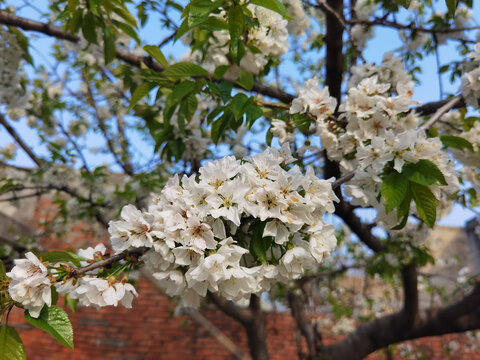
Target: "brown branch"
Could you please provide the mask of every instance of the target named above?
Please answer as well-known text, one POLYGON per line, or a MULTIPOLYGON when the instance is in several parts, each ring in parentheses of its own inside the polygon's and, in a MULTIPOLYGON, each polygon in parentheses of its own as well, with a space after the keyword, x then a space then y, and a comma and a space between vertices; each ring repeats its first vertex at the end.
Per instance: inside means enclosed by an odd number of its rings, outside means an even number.
MULTIPOLYGON (((355 332, 343 340, 322 349, 320 360, 328 356, 332 359, 360 359, 377 350, 396 343, 422 337, 437 336, 445 334, 463 332, 480 328, 480 285, 478 281, 472 292, 457 302, 445 307, 434 314, 423 313, 412 322, 412 314, 408 304, 399 312, 360 326, 355 332)), ((404 286, 405 296, 409 296, 409 289, 404 286)))
POLYGON ((139 247, 120 253, 116 254, 110 257, 93 263, 83 267, 77 268, 70 272, 70 276, 74 277, 96 269, 101 268, 120 261, 127 258, 133 257, 137 258, 141 256, 151 248, 148 247, 139 247))
POLYGON ((404 307, 398 312, 373 321, 360 326, 356 331, 341 341, 321 349, 320 359, 330 356, 333 359, 349 359, 351 360, 362 359, 373 351, 383 348, 391 344, 403 340, 402 337, 413 328, 417 313, 418 306, 417 275, 415 265, 411 264, 405 266, 402 272, 404 299, 404 307))
POLYGON ((38 167, 42 167, 42 162, 33 152, 30 148, 23 140, 15 130, 7 121, 3 115, 4 114, 0 114, 0 124, 2 124, 15 141, 27 154, 30 158, 38 167))
MULTIPOLYGON (((430 115, 434 113, 440 108, 446 104, 452 99, 448 98, 443 100, 426 103, 422 105, 412 109, 414 111, 419 115, 421 116, 430 115)), ((465 107, 466 105, 463 98, 451 108, 453 108, 453 109, 465 107)))
POLYGON ((343 184, 349 181, 355 176, 355 172, 353 171, 352 171, 348 173, 335 180, 336 181, 332 182, 332 189, 336 189, 337 188, 343 184))
POLYGON ((305 338, 309 352, 309 357, 315 356, 316 352, 315 339, 316 338, 314 328, 305 315, 304 307, 304 303, 300 296, 296 294, 292 291, 288 291, 287 297, 291 313, 295 320, 298 328, 303 337, 305 338))
POLYGON ((430 119, 419 128, 422 129, 426 130, 428 129, 436 122, 447 112, 453 108, 462 101, 462 97, 463 96, 459 95, 447 100, 449 101, 444 104, 444 105, 440 107, 430 119))
POLYGON ((249 309, 240 307, 231 301, 227 300, 219 295, 214 293, 208 292, 207 297, 221 310, 231 317, 243 324, 252 323, 253 317, 252 311, 249 309))
POLYGON ((476 30, 480 29, 480 26, 476 26, 459 28, 453 28, 451 27, 439 29, 431 28, 418 27, 411 24, 408 25, 382 19, 367 20, 361 19, 351 19, 346 21, 346 23, 354 25, 355 24, 359 24, 369 26, 381 26, 394 28, 402 30, 410 30, 414 32, 422 32, 435 34, 436 33, 452 33, 456 32, 476 30))

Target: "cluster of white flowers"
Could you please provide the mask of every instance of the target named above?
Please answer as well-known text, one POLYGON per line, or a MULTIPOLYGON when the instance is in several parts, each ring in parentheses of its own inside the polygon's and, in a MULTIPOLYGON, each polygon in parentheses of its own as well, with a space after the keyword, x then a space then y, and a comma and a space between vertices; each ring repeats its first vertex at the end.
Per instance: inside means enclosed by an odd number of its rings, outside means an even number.
MULTIPOLYGON (((239 301, 248 299, 251 294, 269 290, 272 283, 279 281, 284 282, 300 277, 306 270, 316 268, 336 246, 334 227, 323 222, 323 215, 334 211, 333 201, 337 200, 329 181, 319 179, 310 166, 304 175, 298 166, 293 166, 289 147, 286 143, 280 150, 268 148, 262 153, 241 161, 232 156, 208 163, 201 167, 198 175, 184 176, 181 180, 176 176, 169 180, 159 196, 155 196, 147 211, 141 211, 130 205, 123 207, 120 220, 109 223, 112 250, 117 254, 133 248, 145 247, 150 248, 142 259, 172 296, 181 295, 185 306, 199 306, 200 300, 209 291, 218 293, 230 300, 239 301)), ((57 292, 79 300, 79 305, 101 307, 123 305, 129 308, 137 292, 122 274, 128 274, 132 266, 130 261, 122 261, 110 269, 96 269, 73 277, 70 261, 45 263, 29 252, 25 259, 16 260, 16 266, 7 274, 12 280, 9 285, 10 296, 28 310, 33 317, 38 317, 43 306, 51 306, 51 287, 55 286, 57 292)), ((102 243, 95 247, 77 251, 83 267, 105 258, 106 248, 102 243)))
POLYGON ((37 318, 45 304, 51 306, 51 282, 48 276, 50 274, 45 266, 33 253, 29 252, 25 254, 26 259, 15 259, 15 265, 11 271, 6 274, 12 280, 9 285, 9 293, 12 299, 22 304, 29 312, 31 316, 37 318))
POLYGON ((389 55, 381 66, 367 64, 354 68, 349 90, 345 100, 339 107, 340 115, 338 121, 329 119, 336 101, 328 96, 328 89, 310 89, 314 83, 309 81, 292 104, 290 113, 298 113, 308 110, 316 119, 316 134, 320 136, 322 145, 327 151, 329 158, 338 161, 345 172, 355 170, 355 176, 345 188, 346 194, 353 198, 352 204, 363 206, 374 206, 378 211, 377 221, 384 221, 386 226, 394 226, 397 221, 395 213, 385 214, 383 200, 379 195, 382 180, 380 176, 386 167, 391 165, 396 171, 401 172, 404 164, 417 162, 422 159, 427 159, 433 162, 445 176, 448 186, 432 188, 437 199, 452 193, 459 187, 453 163, 446 152, 442 151, 442 144, 439 138, 428 138, 423 130, 418 128, 420 120, 417 115, 409 111, 409 107, 417 102, 411 100, 413 85, 411 77, 402 69, 400 60, 389 55), (306 88, 311 97, 304 95, 306 88))
MULTIPOLYGON (((45 305, 50 306, 52 302, 52 285, 59 294, 69 294, 70 298, 79 299, 79 305, 100 307, 107 306, 117 306, 120 301, 125 307, 130 308, 133 298, 137 293, 134 287, 124 279, 119 282, 115 276, 104 278, 100 276, 97 269, 88 275, 77 278, 65 277, 65 269, 66 263, 43 263, 34 253, 30 252, 25 255, 26 259, 17 259, 12 270, 5 275, 12 279, 9 285, 8 290, 12 299, 22 304, 32 317, 38 318, 42 309, 45 305)), ((80 265, 85 266, 105 256, 106 249, 103 244, 99 244, 94 248, 81 249, 77 252, 84 260, 80 265)))
POLYGON ((400 31, 399 34, 401 38, 404 43, 407 50, 413 51, 418 49, 424 46, 431 38, 430 34, 426 32, 422 32, 418 31, 414 32, 410 31, 408 32, 404 31, 400 31))
MULTIPOLYGON (((367 26, 362 24, 355 24, 351 29, 351 34, 355 43, 360 50, 365 48, 367 40, 374 36, 373 30, 375 29, 371 26, 367 26)), ((375 11, 377 6, 374 1, 368 0, 362 0, 356 1, 354 7, 356 16, 361 20, 367 20, 375 11)))
MULTIPOLYGON (((473 17, 473 10, 469 9, 464 5, 461 5, 456 8, 455 14, 453 19, 454 23, 452 27, 454 29, 462 29, 470 25, 473 17)), ((436 34, 438 44, 443 44, 449 39, 460 39, 464 38, 465 32, 464 30, 455 31, 440 33, 436 34)), ((434 17, 438 17, 442 19, 446 19, 446 13, 439 11, 435 11, 433 15, 434 17)))
POLYGON ((328 87, 321 89, 318 86, 318 79, 315 77, 306 81, 303 88, 299 89, 298 95, 292 102, 290 109, 291 114, 308 112, 316 117, 320 121, 326 120, 334 113, 337 103, 336 99, 329 96, 328 87))
POLYGON ((287 12, 291 16, 291 20, 289 20, 287 26, 288 32, 296 36, 299 36, 305 34, 310 25, 310 20, 306 14, 301 1, 299 0, 281 0, 286 7, 287 12))
MULTIPOLYGON (((283 54, 287 52, 289 47, 288 40, 288 32, 287 28, 288 22, 279 14, 266 8, 254 5, 249 5, 248 8, 251 12, 254 19, 258 21, 258 26, 251 29, 248 33, 247 45, 256 47, 260 52, 252 52, 247 46, 245 54, 240 62, 240 66, 232 65, 225 76, 228 78, 234 78, 238 73, 239 69, 249 72, 253 74, 257 74, 267 65, 269 58, 278 58, 283 54)), ((217 67, 223 65, 231 65, 229 58, 229 49, 230 35, 227 30, 217 30, 209 39, 208 49, 205 54, 198 50, 184 56, 182 60, 194 60, 204 63, 206 69, 210 65, 212 71, 217 67)), ((226 12, 222 12, 220 16, 224 17, 226 12)))
POLYGON ((463 97, 467 105, 477 107, 479 106, 480 92, 480 43, 476 43, 474 47, 474 52, 468 55, 473 60, 463 66, 465 71, 462 81, 463 97))
POLYGON ((198 307, 200 300, 209 291, 220 294, 230 300, 239 301, 246 299, 252 294, 268 290, 273 282, 298 278, 307 269, 313 269, 337 246, 333 226, 324 224, 322 217, 325 212, 333 212, 335 196, 329 181, 320 180, 309 167, 304 176, 298 166, 286 167, 292 160, 288 146, 284 146, 281 151, 268 148, 262 153, 241 161, 232 156, 206 163, 200 170, 198 175, 185 176, 180 180, 177 175, 171 179, 145 212, 139 211, 132 205, 125 206, 121 214, 122 220, 110 223, 109 229, 113 249, 118 252, 132 247, 147 246, 155 250, 147 252, 143 259, 172 296, 180 295, 184 305, 198 307))
POLYGON ((21 107, 25 97, 25 92, 21 85, 21 79, 18 71, 20 62, 22 58, 23 51, 18 43, 16 36, 0 26, 0 52, 2 55, 0 59, 0 103, 12 108, 21 107))

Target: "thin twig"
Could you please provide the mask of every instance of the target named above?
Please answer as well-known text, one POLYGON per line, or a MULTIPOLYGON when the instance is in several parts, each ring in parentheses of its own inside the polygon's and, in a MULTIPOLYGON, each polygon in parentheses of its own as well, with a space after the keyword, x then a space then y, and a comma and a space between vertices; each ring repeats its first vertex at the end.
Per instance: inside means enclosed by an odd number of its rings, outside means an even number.
POLYGON ((356 172, 352 171, 348 173, 339 178, 332 183, 332 189, 335 189, 341 185, 349 181, 354 177, 355 173, 356 172))
POLYGON ((151 248, 148 247, 138 247, 112 256, 108 258, 93 263, 86 266, 75 269, 69 274, 74 277, 96 269, 101 268, 120 261, 128 257, 140 257, 151 248))
POLYGON ((42 167, 42 162, 33 152, 30 148, 23 140, 15 130, 7 121, 3 115, 4 114, 0 114, 0 124, 2 124, 10 135, 11 135, 18 145, 27 153, 30 158, 38 167, 42 167))
POLYGON ((444 105, 438 109, 434 115, 425 123, 419 128, 425 130, 426 130, 430 128, 433 124, 441 118, 443 114, 444 114, 454 107, 455 105, 461 101, 462 97, 461 95, 457 95, 451 99, 444 105))

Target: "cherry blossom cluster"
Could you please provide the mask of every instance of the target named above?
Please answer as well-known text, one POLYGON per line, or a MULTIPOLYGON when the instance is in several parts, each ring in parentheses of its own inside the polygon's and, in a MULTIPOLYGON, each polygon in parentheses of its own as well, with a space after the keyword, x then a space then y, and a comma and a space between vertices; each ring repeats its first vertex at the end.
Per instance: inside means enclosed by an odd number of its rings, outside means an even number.
MULTIPOLYGON (((268 291, 274 282, 285 282, 300 277, 306 270, 316 268, 336 246, 334 227, 323 222, 323 215, 334 211, 333 201, 337 200, 330 181, 318 179, 310 166, 303 174, 298 166, 292 166, 293 159, 287 144, 280 151, 269 147, 262 153, 241 161, 232 156, 206 163, 196 175, 171 178, 159 195, 154 197, 147 211, 141 211, 130 204, 121 210, 121 220, 110 222, 111 247, 116 255, 137 248, 149 248, 142 259, 171 296, 182 296, 183 305, 198 307, 201 299, 210 291, 235 301, 247 300, 252 293, 268 291)), ((29 251, 25 259, 15 260, 15 266, 7 275, 11 280, 8 289, 11 298, 22 305, 34 317, 38 317, 42 308, 52 304, 52 286, 60 294, 67 294, 81 305, 98 307, 123 305, 129 308, 137 291, 128 281, 128 275, 134 263, 131 259, 121 260, 110 268, 100 267, 75 273, 74 261, 46 262, 29 251)), ((106 246, 100 244, 95 247, 78 251, 77 259, 82 267, 106 259, 106 246)))
POLYGON ((15 35, 0 27, 0 52, 2 55, 0 59, 0 103, 8 106, 9 107, 20 107, 20 106, 24 100, 25 91, 21 86, 21 79, 18 71, 20 62, 23 55, 23 51, 21 48, 15 35))
MULTIPOLYGON (((6 274, 11 280, 8 289, 11 298, 22 305, 29 313, 33 317, 37 318, 45 305, 50 306, 52 302, 52 285, 59 294, 67 294, 74 299, 79 299, 79 305, 100 307, 107 306, 117 306, 119 302, 130 309, 133 298, 137 293, 134 287, 130 283, 126 282, 126 278, 121 279, 113 273, 106 277, 97 270, 87 275, 79 277, 69 277, 69 271, 73 268, 67 263, 56 263, 42 262, 33 252, 28 252, 25 259, 16 259, 14 268, 6 274)), ((102 243, 93 248, 78 250, 78 254, 83 260, 80 265, 85 266, 105 256, 106 248, 102 243)))
POLYGON ((336 119, 331 118, 336 102, 329 94, 327 88, 319 90, 314 81, 308 81, 292 104, 290 113, 299 113, 309 111, 316 119, 316 134, 320 137, 322 145, 327 151, 329 158, 338 161, 345 172, 355 170, 355 176, 345 188, 346 194, 353 198, 352 203, 361 206, 373 206, 379 211, 377 219, 387 226, 394 226, 397 221, 395 213, 386 214, 383 201, 379 196, 382 180, 381 175, 388 166, 401 173, 405 163, 415 163, 422 159, 427 159, 433 162, 444 175, 448 185, 431 189, 439 200, 457 190, 458 182, 453 163, 446 152, 442 151, 442 144, 439 138, 430 138, 426 136, 425 131, 419 128, 420 118, 408 108, 417 103, 411 99, 413 84, 411 77, 402 69, 400 60, 388 55, 382 65, 367 64, 354 68, 347 96, 339 108, 340 116, 336 119))
POLYGON ((477 107, 479 106, 480 92, 480 43, 476 43, 474 47, 474 52, 468 55, 473 60, 470 62, 465 64, 464 67, 465 73, 462 82, 463 96, 467 105, 477 107))
MULTIPOLYGON (((254 47, 260 51, 251 52, 247 47, 245 54, 240 62, 239 67, 235 65, 230 68, 225 77, 233 77, 238 73, 239 69, 249 72, 253 74, 257 74, 264 69, 270 58, 276 59, 288 51, 289 46, 288 41, 288 21, 279 14, 273 11, 260 6, 250 5, 248 7, 254 19, 258 22, 258 26, 251 29, 248 33, 247 45, 254 47)), ((213 31, 213 35, 209 39, 208 49, 205 54, 198 50, 184 56, 182 60, 196 60, 200 61, 206 65, 211 65, 212 72, 216 66, 231 65, 229 58, 229 49, 230 35, 227 30, 213 31)), ((225 11, 218 16, 225 17, 225 11)))
POLYGON ((147 211, 139 211, 132 204, 123 208, 120 221, 111 222, 109 229, 113 249, 118 252, 135 247, 147 246, 153 250, 146 253, 143 259, 154 275, 166 288, 167 293, 172 296, 181 296, 184 305, 198 307, 201 299, 208 291, 219 294, 232 301, 241 301, 249 298, 250 294, 267 291, 273 282, 283 282, 300 277, 305 270, 315 268, 337 246, 333 226, 325 224, 322 219, 324 212, 334 212, 333 201, 337 200, 329 181, 319 179, 309 167, 304 175, 298 166, 287 167, 292 160, 288 147, 284 146, 281 152, 270 147, 262 153, 241 161, 232 156, 206 163, 199 171, 199 175, 172 177, 159 195, 155 197, 147 211))
POLYGON ((288 22, 287 28, 289 33, 294 34, 292 35, 299 36, 305 34, 310 24, 310 19, 306 14, 301 1, 299 0, 280 0, 286 7, 286 9, 291 18, 288 22))

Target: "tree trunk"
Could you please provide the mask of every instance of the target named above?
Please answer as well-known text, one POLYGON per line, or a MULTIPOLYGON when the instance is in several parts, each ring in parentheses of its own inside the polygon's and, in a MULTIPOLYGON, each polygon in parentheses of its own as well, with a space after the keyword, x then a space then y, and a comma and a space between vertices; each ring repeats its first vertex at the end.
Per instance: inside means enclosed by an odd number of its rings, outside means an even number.
POLYGON ((260 298, 256 295, 253 294, 250 300, 250 308, 253 316, 250 322, 244 324, 247 333, 248 343, 250 351, 251 356, 253 360, 268 360, 269 358, 266 340, 267 339, 266 322, 266 315, 262 310, 260 304, 260 298))

